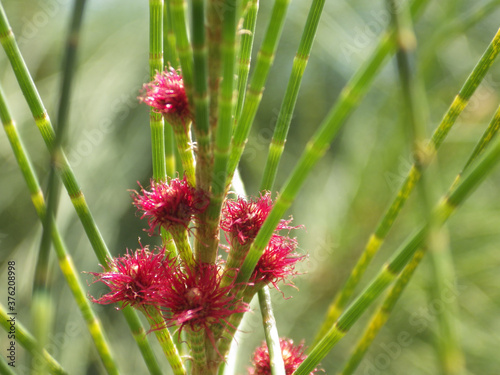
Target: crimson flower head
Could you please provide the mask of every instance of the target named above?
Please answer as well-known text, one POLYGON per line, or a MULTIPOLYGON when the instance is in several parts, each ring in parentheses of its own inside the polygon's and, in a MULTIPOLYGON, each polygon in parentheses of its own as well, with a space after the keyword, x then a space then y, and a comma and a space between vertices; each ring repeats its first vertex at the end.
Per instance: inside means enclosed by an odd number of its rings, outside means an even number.
POLYGON ((190 186, 185 177, 181 180, 177 178, 171 179, 169 183, 165 182, 151 182, 151 189, 148 191, 141 187, 141 192, 134 191, 132 195, 133 197, 133 203, 142 214, 141 219, 146 217, 150 228, 149 231, 150 235, 160 231, 160 226, 168 230, 181 226, 187 228, 193 215, 203 212, 208 205, 209 199, 205 193, 190 186))
POLYGON ((264 283, 265 284, 272 283, 278 290, 277 283, 278 281, 287 279, 288 277, 296 274, 295 269, 295 264, 306 256, 295 253, 298 244, 296 239, 274 234, 259 260, 249 281, 255 285, 264 283))
POLYGON ((183 269, 178 267, 172 272, 169 280, 162 292, 161 306, 165 308, 170 314, 165 317, 170 324, 180 326, 181 331, 187 325, 193 330, 198 330, 202 328, 208 331, 210 325, 216 323, 225 323, 227 318, 234 313, 241 313, 249 311, 249 305, 235 298, 230 292, 233 285, 221 287, 221 277, 218 265, 202 263, 198 266, 196 271, 189 268, 183 269))
POLYGON ((165 249, 163 248, 157 253, 152 252, 146 247, 142 247, 133 253, 127 251, 125 256, 116 258, 108 262, 109 270, 101 273, 88 272, 96 278, 94 282, 102 282, 110 288, 110 292, 97 299, 90 297, 93 302, 101 304, 108 304, 122 302, 126 305, 138 306, 145 305, 156 305, 161 299, 161 292, 164 287, 164 280, 166 280, 168 268, 165 266, 171 261, 165 260, 165 249))
MULTIPOLYGON (((286 375, 291 375, 306 358, 304 345, 302 343, 296 346, 293 344, 293 340, 289 339, 282 339, 280 341, 280 345, 285 368, 286 375)), ((249 369, 249 375, 271 375, 270 358, 267 344, 264 342, 254 353, 254 357, 252 362, 254 367, 249 369)), ((312 375, 316 374, 319 370, 315 369, 309 374, 312 375)))
MULTIPOLYGON (((222 216, 220 225, 222 230, 229 234, 230 239, 236 238, 240 244, 243 245, 253 241, 272 208, 273 204, 270 192, 267 192, 258 198, 246 200, 241 197, 236 200, 227 200, 222 210, 222 216)), ((281 220, 276 230, 287 229, 293 229, 288 226, 292 220, 281 220)))
POLYGON ((142 94, 138 99, 150 106, 157 112, 165 116, 169 122, 184 123, 191 117, 188 101, 185 90, 182 77, 176 70, 171 67, 162 72, 158 72, 155 78, 152 82, 148 83, 143 86, 142 94))

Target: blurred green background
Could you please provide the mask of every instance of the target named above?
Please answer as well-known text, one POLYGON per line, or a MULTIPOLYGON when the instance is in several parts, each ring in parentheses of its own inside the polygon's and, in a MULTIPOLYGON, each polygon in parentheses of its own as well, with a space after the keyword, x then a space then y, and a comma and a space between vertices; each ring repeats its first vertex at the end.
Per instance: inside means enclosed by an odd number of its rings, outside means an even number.
MULTIPOLYGON (((304 224, 305 230, 296 231, 301 250, 310 256, 300 267, 301 275, 294 279, 297 289, 282 287, 286 299, 276 292, 274 298, 279 334, 310 344, 331 299, 346 278, 375 225, 396 192, 412 163, 401 115, 402 101, 393 58, 376 80, 370 92, 339 133, 329 152, 314 170, 291 209, 295 224, 304 224)), ((143 243, 157 243, 157 239, 148 237, 131 204, 129 189, 137 189, 137 180, 146 186, 152 173, 148 111, 135 100, 148 74, 148 8, 146 0, 88 1, 79 53, 78 71, 73 93, 67 154, 102 233, 113 254, 123 254, 126 248, 136 249, 140 237, 143 243)), ((495 375, 500 372, 500 201, 498 191, 500 176, 498 169, 449 222, 448 228, 457 280, 458 323, 469 374, 495 375)), ((297 160, 306 143, 336 99, 343 86, 370 53, 389 18, 383 1, 327 1, 300 94, 276 184, 279 190, 297 160)), ((432 1, 416 27, 418 43, 418 69, 424 81, 428 104, 428 131, 433 130, 497 30, 500 17, 500 1, 448 1, 432 1), (487 4, 492 5, 477 18, 470 16, 487 4)), ((357 374, 439 374, 434 334, 439 312, 434 298, 430 262, 425 259, 384 330, 376 340, 357 374), (386 351, 402 332, 409 332, 411 344, 392 354, 386 351)), ((0 278, 6 281, 5 262, 12 259, 17 261, 19 319, 29 327, 32 278, 41 232, 26 186, 5 136, 0 136, 0 278)), ((64 0, 2 0, 27 63, 51 117, 55 118, 61 72, 62 43, 67 28, 71 2, 64 0)), ((268 147, 310 0, 292 2, 279 49, 240 168, 248 194, 256 195, 268 147)), ((499 103, 500 69, 498 61, 488 74, 440 150, 438 157, 439 173, 433 181, 438 192, 444 192, 467 159, 499 103)), ((56 330, 51 338, 53 354, 71 374, 104 374, 80 315, 58 268, 54 263, 54 296, 57 307, 56 330)), ((0 81, 41 182, 47 179, 48 155, 2 50, 0 54, 0 81)), ((124 374, 142 374, 146 370, 121 315, 110 306, 94 306, 103 321, 124 374)), ((64 193, 57 220, 79 271, 98 271, 96 258, 67 197, 64 193)), ((412 196, 395 225, 385 245, 363 280, 367 282, 392 252, 420 221, 419 201, 412 196)), ((254 348, 264 339, 258 311, 249 317, 240 340, 241 353, 238 373, 244 374, 254 348)), ((362 320, 321 363, 328 375, 340 369, 366 320, 362 320)), ((255 44, 259 47, 272 2, 262 1, 255 44)), ((27 374, 25 352, 18 349, 19 374, 27 374)), ((104 287, 91 286, 92 295, 103 293, 104 287)), ((90 283, 92 277, 82 273, 82 278, 90 283)), ((3 349, 7 335, 0 334, 3 349)), ((1 290, 2 304, 7 291, 1 290)))

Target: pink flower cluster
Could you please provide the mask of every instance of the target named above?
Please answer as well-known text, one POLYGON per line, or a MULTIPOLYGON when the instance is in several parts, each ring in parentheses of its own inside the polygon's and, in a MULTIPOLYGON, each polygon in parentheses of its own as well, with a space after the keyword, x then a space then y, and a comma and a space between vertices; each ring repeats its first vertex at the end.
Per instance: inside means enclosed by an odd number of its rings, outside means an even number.
MULTIPOLYGON (((306 358, 304 345, 302 343, 298 345, 294 345, 293 340, 289 339, 284 339, 280 339, 280 344, 286 375, 291 375, 300 365, 306 358)), ((249 375, 271 375, 270 357, 268 348, 266 343, 264 341, 262 345, 255 350, 252 363, 253 367, 249 369, 249 375)), ((316 374, 318 370, 316 369, 309 374, 312 375, 316 374)))
POLYGON ((196 271, 189 269, 184 269, 176 257, 171 259, 166 257, 164 247, 155 252, 143 247, 134 253, 127 252, 125 256, 116 258, 109 262, 109 270, 101 273, 90 273, 95 276, 94 282, 102 282, 110 288, 110 292, 97 299, 91 297, 95 303, 106 304, 121 302, 125 305, 140 307, 146 305, 160 309, 163 313, 168 324, 179 326, 181 329, 188 325, 192 329, 208 329, 211 324, 223 324, 231 314, 248 311, 248 305, 242 302, 229 293, 233 285, 220 288, 221 275, 218 265, 204 264, 196 271))

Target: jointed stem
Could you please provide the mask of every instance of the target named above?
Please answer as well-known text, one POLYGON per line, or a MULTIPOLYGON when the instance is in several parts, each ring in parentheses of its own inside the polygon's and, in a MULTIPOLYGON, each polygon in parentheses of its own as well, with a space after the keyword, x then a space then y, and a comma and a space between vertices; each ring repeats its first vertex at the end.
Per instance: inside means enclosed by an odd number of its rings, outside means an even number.
POLYGON ((464 109, 475 90, 477 88, 500 51, 500 30, 499 30, 474 69, 453 101, 438 127, 435 131, 425 151, 426 157, 423 163, 413 164, 397 195, 379 223, 375 231, 369 239, 364 251, 344 286, 330 307, 327 316, 316 337, 316 342, 319 340, 341 313, 370 262, 381 246, 397 216, 420 178, 423 168, 429 163, 460 114, 464 109))

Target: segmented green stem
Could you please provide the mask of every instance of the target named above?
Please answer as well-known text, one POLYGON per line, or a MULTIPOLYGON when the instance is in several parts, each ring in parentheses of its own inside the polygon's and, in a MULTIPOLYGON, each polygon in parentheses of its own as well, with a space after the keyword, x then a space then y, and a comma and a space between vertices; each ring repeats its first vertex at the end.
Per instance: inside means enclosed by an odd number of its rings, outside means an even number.
MULTIPOLYGON (((149 0, 149 60, 150 78, 152 81, 158 72, 162 72, 164 67, 163 62, 163 0, 149 0)), ((150 108, 150 123, 152 151, 153 179, 158 182, 166 179, 165 135, 164 124, 164 120, 162 115, 150 108)))
POLYGON ((348 375, 353 374, 376 336, 380 330, 387 321, 401 295, 411 278, 424 255, 426 253, 421 247, 414 255, 411 261, 404 269, 398 277, 395 283, 389 292, 383 303, 373 316, 366 328, 362 337, 357 343, 356 348, 343 369, 338 375, 348 375))
POLYGON ((205 330, 200 327, 196 329, 187 328, 187 334, 188 340, 190 344, 193 363, 192 374, 194 375, 207 374, 207 359, 205 345, 205 330))
MULTIPOLYGON (((307 145, 305 150, 291 175, 285 184, 274 206, 260 230, 253 244, 238 276, 237 282, 243 282, 248 280, 257 262, 282 216, 290 206, 308 175, 316 163, 324 154, 343 123, 365 94, 374 78, 389 54, 394 51, 394 45, 388 32, 383 37, 370 59, 363 65, 347 84, 342 91, 339 98, 307 145)), ((415 3, 418 10, 427 0, 417 0, 415 3)))
MULTIPOLYGON (((427 105, 424 93, 417 91, 418 81, 416 75, 412 73, 411 62, 415 65, 414 50, 416 46, 416 39, 410 17, 404 12, 392 12, 396 31, 395 35, 398 43, 397 62, 407 116, 404 122, 411 125, 413 145, 414 164, 427 164, 427 161, 421 162, 419 146, 425 138, 426 124, 422 117, 422 113, 428 112, 422 108, 427 105)), ((456 301, 452 301, 443 308, 438 317, 437 351, 443 374, 454 375, 463 374, 465 360, 463 355, 457 330, 453 321, 458 308, 456 301)), ((447 231, 443 228, 439 228, 430 221, 429 228, 425 242, 425 246, 429 251, 433 267, 433 278, 430 282, 432 286, 430 294, 440 296, 448 287, 454 283, 455 275, 452 256, 447 231)), ((433 195, 436 184, 431 182, 438 180, 440 166, 436 166, 423 175, 418 196, 426 218, 430 220, 431 206, 429 197, 433 195)), ((394 0, 387 1, 392 9, 396 9, 397 5, 394 0)))
MULTIPOLYGON (((359 318, 373 302, 395 279, 414 255, 425 239, 428 226, 426 226, 414 235, 396 252, 392 258, 382 269, 368 286, 352 304, 343 312, 319 343, 313 346, 308 356, 294 373, 296 375, 305 375, 310 373, 318 364, 321 360, 350 329, 359 318)), ((445 196, 436 207, 432 215, 432 221, 439 226, 443 225, 446 221, 493 169, 500 161, 500 142, 498 139, 486 155, 450 195, 445 196)))
MULTIPOLYGON (((168 0, 164 2, 163 13, 163 40, 164 62, 163 70, 167 70, 171 66, 177 69, 178 67, 178 57, 176 49, 175 36, 173 32, 172 25, 170 7, 170 3, 168 0)), ((176 177, 175 141, 172 127, 167 123, 164 127, 165 149, 165 156, 166 172, 168 177, 172 178, 176 177)))
POLYGON ((314 0, 309 11, 308 17, 301 38, 297 53, 294 59, 292 69, 283 100, 278 117, 273 137, 269 146, 269 150, 264 171, 261 185, 266 187, 266 189, 271 190, 274 184, 275 179, 278 167, 285 145, 286 139, 289 129, 302 79, 309 57, 325 2, 325 0, 314 0))
MULTIPOLYGON (((90 302, 82 285, 78 277, 78 272, 58 230, 55 224, 51 229, 52 242, 57 256, 60 268, 64 276, 76 302, 85 320, 98 352, 108 373, 111 374, 119 374, 106 338, 102 329, 101 323, 91 308, 90 302)), ((6 103, 4 99, 4 95, 0 87, 0 116, 6 133, 23 176, 28 186, 33 204, 41 221, 43 221, 47 211, 42 192, 29 158, 21 141, 14 122, 11 117, 6 103)))
POLYGON ((290 0, 276 0, 271 14, 269 23, 260 49, 258 53, 255 68, 251 78, 240 117, 236 126, 231 144, 231 152, 227 169, 226 187, 230 186, 235 171, 240 159, 254 119, 263 94, 264 86, 271 66, 274 60, 275 52, 282 33, 284 23, 290 0))
POLYGON ((406 200, 421 176, 423 168, 430 162, 459 115, 463 111, 475 90, 479 85, 500 51, 500 30, 499 30, 481 58, 455 98, 434 133, 424 153, 426 157, 417 164, 413 164, 397 195, 379 223, 375 231, 370 237, 361 256, 348 279, 330 307, 327 316, 316 337, 317 342, 341 313, 370 262, 381 246, 406 200))
POLYGON ((208 78, 210 102, 209 107, 210 124, 212 137, 215 138, 215 131, 218 119, 218 104, 221 60, 221 51, 222 27, 224 8, 224 1, 218 0, 207 0, 207 31, 208 53, 208 78))
POLYGON ((222 80, 218 98, 219 110, 214 149, 214 164, 212 180, 212 195, 210 203, 206 211, 207 215, 206 227, 202 229, 204 243, 200 243, 197 249, 197 257, 199 261, 209 263, 215 262, 218 246, 219 224, 219 220, 221 208, 225 195, 225 184, 227 172, 227 165, 229 154, 231 138, 233 126, 232 118, 234 106, 234 83, 236 48, 236 42, 237 0, 227 0, 224 4, 223 32, 221 45, 222 57, 222 80))
POLYGON ((258 292, 259 296, 259 301, 264 328, 267 346, 269 351, 271 371, 272 375, 286 375, 284 363, 280 345, 279 336, 272 308, 271 297, 268 286, 265 286, 258 292))
POLYGON ((239 119, 245 98, 246 89, 251 62, 251 56, 253 45, 257 20, 257 15, 259 7, 259 0, 250 0, 246 7, 246 13, 243 21, 238 63, 239 67, 238 70, 238 78, 237 89, 238 87, 237 104, 235 114, 235 122, 237 123, 239 119))
POLYGON ((163 20, 163 39, 164 61, 164 68, 171 66, 176 70, 179 66, 179 59, 176 48, 176 39, 175 34, 173 30, 170 6, 170 2, 167 0, 164 1, 163 20))
POLYGON ((24 326, 17 316, 8 315, 6 308, 0 303, 0 324, 5 331, 8 333, 11 327, 11 322, 15 321, 16 344, 18 343, 34 356, 39 355, 42 360, 46 363, 50 373, 60 375, 66 375, 67 373, 55 359, 44 349, 41 353, 38 351, 39 345, 33 336, 24 326))
POLYGON ((175 142, 177 146, 178 154, 182 164, 187 181, 189 182, 192 187, 196 186, 195 171, 195 164, 193 152, 192 147, 193 149, 192 141, 190 135, 190 131, 191 123, 184 124, 186 123, 178 122, 180 123, 171 123, 174 135, 175 142))
POLYGON ((162 315, 156 307, 150 306, 143 306, 143 312, 151 326, 151 330, 154 331, 156 337, 167 359, 170 364, 175 375, 185 375, 187 374, 183 364, 176 347, 168 330, 162 315))
POLYGON ((209 114, 208 78, 207 48, 205 30, 205 7, 204 0, 193 0, 192 5, 192 42, 194 65, 193 78, 194 82, 193 89, 193 98, 195 119, 194 128, 197 144, 196 177, 196 184, 199 189, 208 191, 210 187, 212 164, 210 137, 209 114))
POLYGON ((169 230, 176 245, 177 251, 184 262, 188 267, 192 269, 194 267, 195 263, 191 247, 189 243, 188 236, 188 230, 184 226, 180 225, 178 226, 172 226, 169 230))
MULTIPOLYGON (((2 4, 0 2, 0 41, 12 66, 17 79, 38 128, 49 150, 54 146, 55 136, 52 125, 17 45, 15 38, 4 11, 2 4)), ((64 153, 58 150, 60 163, 56 165, 64 185, 79 217, 93 249, 98 259, 103 266, 107 266, 107 261, 111 256, 94 220, 74 174, 64 153)), ((156 360, 147 340, 143 337, 144 329, 136 313, 129 307, 122 310, 149 369, 151 373, 161 373, 156 360)))
POLYGON ((188 37, 188 31, 186 17, 186 7, 185 0, 166 0, 169 1, 171 14, 172 28, 176 38, 176 47, 181 67, 184 86, 190 104, 192 105, 193 101, 192 95, 193 93, 193 64, 192 60, 193 58, 191 48, 188 37))
POLYGON ((224 275, 221 281, 221 287, 229 286, 234 280, 238 271, 242 264, 248 252, 251 243, 240 244, 238 238, 231 238, 231 249, 228 255, 226 262, 224 275))

